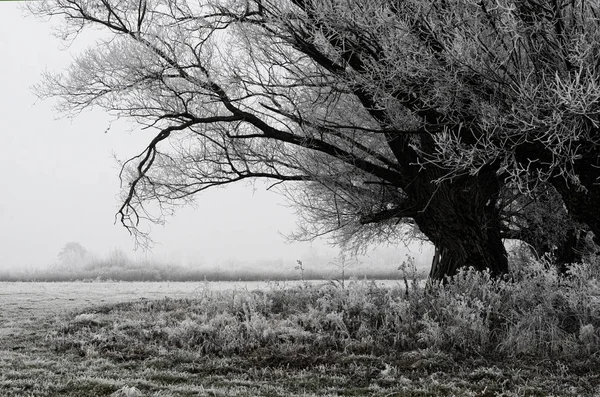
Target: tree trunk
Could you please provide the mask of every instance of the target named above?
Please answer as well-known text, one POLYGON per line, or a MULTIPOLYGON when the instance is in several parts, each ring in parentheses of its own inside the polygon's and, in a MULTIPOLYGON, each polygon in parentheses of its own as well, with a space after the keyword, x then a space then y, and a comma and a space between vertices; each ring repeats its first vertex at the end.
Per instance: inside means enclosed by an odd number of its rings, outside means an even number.
POLYGON ((431 269, 430 273, 430 277, 431 279, 431 274, 433 271, 433 269, 437 269, 438 268, 441 257, 442 254, 440 249, 437 247, 435 247, 434 255, 432 259, 431 269))
POLYGON ((574 219, 590 228, 583 231, 571 230, 565 245, 556 255, 559 272, 566 272, 566 264, 584 261, 584 251, 588 250, 588 253, 596 254, 586 241, 587 230, 593 232, 593 241, 591 245, 600 246, 600 186, 598 178, 600 167, 600 149, 591 149, 575 163, 574 169, 579 178, 580 186, 567 181, 561 177, 556 177, 552 180, 552 184, 560 194, 569 213, 574 219))
POLYGON ((479 176, 440 184, 429 198, 427 206, 414 218, 420 229, 432 242, 440 254, 433 265, 429 275, 432 280, 442 280, 446 277, 455 275, 460 267, 472 267, 480 271, 488 270, 496 277, 508 272, 508 261, 500 230, 501 222, 496 203, 499 185, 494 172, 482 172, 479 176))
POLYGON ((547 255, 552 255, 554 259, 554 264, 560 274, 566 273, 568 264, 583 262, 586 245, 586 230, 582 230, 574 226, 571 226, 566 229, 564 238, 559 241, 554 242, 546 241, 541 241, 536 238, 530 238, 534 233, 527 233, 522 236, 517 235, 513 237, 526 243, 530 248, 536 260, 540 260, 547 255))
POLYGON ((575 228, 570 228, 567 232, 565 240, 560 246, 558 246, 554 252, 556 268, 560 274, 565 274, 567 270, 567 265, 583 261, 581 236, 582 232, 575 228))
MULTIPOLYGON (((562 176, 554 176, 549 182, 561 196, 565 206, 568 212, 574 220, 587 225, 594 234, 594 242, 600 246, 600 147, 590 145, 586 152, 580 154, 579 158, 572 165, 573 171, 579 181, 578 185, 562 176)), ((529 171, 533 173, 537 170, 546 171, 541 164, 553 162, 552 154, 543 144, 536 144, 520 145, 515 152, 518 161, 532 167, 529 171), (533 163, 529 160, 533 158, 537 160, 533 163)))
MULTIPOLYGON (((446 277, 455 275, 460 267, 472 267, 480 271, 489 270, 495 277, 509 272, 506 252, 501 236, 501 219, 497 207, 501 183, 497 176, 498 164, 489 164, 481 168, 476 175, 457 176, 439 183, 435 182, 449 172, 430 163, 424 167, 420 166, 419 156, 415 152, 411 152, 408 136, 399 134, 388 137, 388 142, 397 159, 404 178, 402 189, 406 194, 414 210, 413 218, 422 233, 424 233, 440 252, 439 259, 431 269, 430 276, 431 280, 442 280, 446 277)), ((421 136, 420 147, 424 153, 435 153, 436 143, 428 136, 421 136)))
POLYGON ((600 186, 597 182, 585 184, 585 190, 561 180, 557 180, 552 183, 561 195, 566 208, 573 217, 577 221, 587 225, 594 234, 594 242, 600 246, 600 186))
POLYGON ((462 224, 451 219, 451 216, 444 216, 439 218, 439 224, 423 226, 425 222, 420 222, 421 228, 427 229, 425 232, 436 246, 439 253, 432 266, 429 277, 434 280, 442 280, 446 277, 455 275, 460 267, 472 267, 480 271, 488 270, 495 276, 499 276, 508 272, 508 263, 505 249, 500 236, 499 228, 486 226, 482 218, 479 222, 471 220, 462 224))

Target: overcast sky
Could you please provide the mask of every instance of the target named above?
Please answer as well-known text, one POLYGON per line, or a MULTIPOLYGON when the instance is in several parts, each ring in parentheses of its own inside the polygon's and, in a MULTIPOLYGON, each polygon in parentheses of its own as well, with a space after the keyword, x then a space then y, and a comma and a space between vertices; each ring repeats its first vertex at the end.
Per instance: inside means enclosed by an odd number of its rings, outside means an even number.
MULTIPOLYGON (((158 243, 151 253, 133 253, 133 240, 122 226, 114 224, 114 215, 119 204, 117 197, 119 190, 118 169, 112 153, 123 159, 138 153, 144 148, 152 131, 132 133, 121 121, 111 125, 111 118, 99 110, 83 114, 72 120, 60 118, 52 100, 40 101, 33 93, 32 85, 39 83, 44 70, 59 71, 70 63, 72 55, 90 43, 80 42, 68 49, 50 33, 52 24, 42 23, 21 10, 17 2, 0 2, 0 269, 40 267, 56 261, 57 254, 66 242, 76 241, 98 256, 119 248, 132 255, 146 255, 187 264, 201 263, 207 265, 232 261, 283 260, 293 266, 296 259, 309 260, 319 255, 333 255, 336 251, 323 242, 287 244, 280 233, 293 231, 296 220, 282 198, 274 193, 241 185, 205 192, 198 199, 198 208, 184 208, 165 226, 153 226, 152 238, 158 243)), ((371 254, 374 260, 396 251, 400 262, 405 251, 388 249, 371 254)))

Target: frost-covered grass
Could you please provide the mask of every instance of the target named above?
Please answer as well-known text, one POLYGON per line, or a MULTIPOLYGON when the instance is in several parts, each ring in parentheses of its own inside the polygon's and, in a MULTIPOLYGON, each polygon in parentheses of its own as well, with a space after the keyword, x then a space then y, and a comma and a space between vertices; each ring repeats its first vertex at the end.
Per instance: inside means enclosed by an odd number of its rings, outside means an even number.
POLYGON ((70 319, 50 336, 57 349, 87 349, 105 357, 114 354, 124 357, 130 348, 138 355, 156 356, 163 349, 182 349, 200 354, 225 356, 261 354, 312 355, 324 352, 342 352, 346 354, 381 355, 418 349, 431 349, 459 357, 477 356, 504 359, 546 358, 568 360, 596 359, 600 354, 600 284, 588 265, 574 265, 567 277, 560 277, 553 271, 536 264, 503 280, 494 280, 489 275, 467 270, 462 271, 447 284, 429 288, 420 283, 410 283, 408 290, 399 285, 393 288, 383 288, 372 282, 355 281, 342 288, 335 283, 280 288, 276 287, 266 291, 225 291, 204 289, 193 298, 180 300, 143 301, 93 309, 70 319))
POLYGON ((57 317, 43 327, 32 326, 33 334, 15 336, 16 345, 3 338, 0 357, 0 396, 70 396, 135 395, 152 396, 336 396, 341 395, 398 396, 455 396, 594 395, 600 392, 600 287, 594 266, 577 264, 565 278, 542 264, 534 263, 499 281, 467 269, 442 286, 429 287, 407 281, 391 288, 364 281, 341 284, 304 285, 258 291, 222 291, 205 288, 188 298, 141 301, 90 307, 57 317))

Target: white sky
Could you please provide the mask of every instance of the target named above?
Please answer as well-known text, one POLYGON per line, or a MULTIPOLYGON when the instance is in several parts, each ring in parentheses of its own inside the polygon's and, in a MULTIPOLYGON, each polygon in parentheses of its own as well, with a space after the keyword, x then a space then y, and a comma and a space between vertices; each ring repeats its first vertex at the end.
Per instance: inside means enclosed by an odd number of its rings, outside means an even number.
MULTIPOLYGON (((114 215, 118 206, 117 195, 119 191, 118 168, 111 154, 116 153, 119 158, 128 158, 144 149, 152 131, 131 133, 120 123, 114 123, 108 133, 104 133, 112 120, 100 111, 85 113, 73 120, 56 118, 60 115, 53 109, 54 101, 38 101, 30 86, 40 82, 43 70, 58 71, 70 63, 71 54, 80 43, 65 52, 61 42, 50 34, 52 24, 40 22, 19 9, 18 2, 0 2, 0 269, 41 267, 54 262, 62 246, 69 241, 79 242, 91 252, 102 256, 117 247, 132 255, 133 240, 122 226, 114 224, 114 215)), ((282 198, 261 188, 254 189, 243 185, 203 193, 198 199, 198 207, 179 210, 166 226, 153 226, 152 238, 158 243, 151 253, 135 253, 186 264, 205 264, 283 259, 293 267, 297 258, 307 261, 318 256, 333 255, 337 252, 323 242, 287 244, 280 234, 293 231, 296 220, 282 198)), ((406 252, 401 249, 389 249, 371 254, 372 260, 397 256, 400 263, 406 252)))

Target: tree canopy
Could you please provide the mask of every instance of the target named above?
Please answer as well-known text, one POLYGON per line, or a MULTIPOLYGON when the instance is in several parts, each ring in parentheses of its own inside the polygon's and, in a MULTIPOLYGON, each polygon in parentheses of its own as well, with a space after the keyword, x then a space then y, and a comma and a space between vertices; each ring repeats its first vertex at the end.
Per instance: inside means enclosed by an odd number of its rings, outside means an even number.
MULTIPOLYGON (((194 2, 183 0, 53 0, 29 5, 37 15, 62 17, 61 32, 67 40, 93 25, 107 31, 107 39, 80 55, 66 72, 47 76, 39 90, 41 97, 60 97, 63 111, 73 114, 97 105, 120 117, 126 117, 155 132, 144 151, 123 164, 123 203, 118 215, 121 222, 140 237, 139 220, 161 221, 165 212, 206 189, 248 179, 264 178, 290 186, 284 190, 306 219, 305 234, 337 233, 341 240, 384 238, 398 231, 399 224, 410 222, 440 250, 441 258, 431 272, 433 279, 451 275, 462 265, 503 275, 508 269, 502 238, 516 217, 507 210, 507 191, 513 203, 550 188, 566 215, 600 236, 599 138, 600 22, 597 2, 554 0, 499 1, 353 0, 211 0, 194 2)), ((526 205, 508 206, 523 216, 526 205)), ((531 220, 519 226, 522 230, 534 228, 531 220)))

